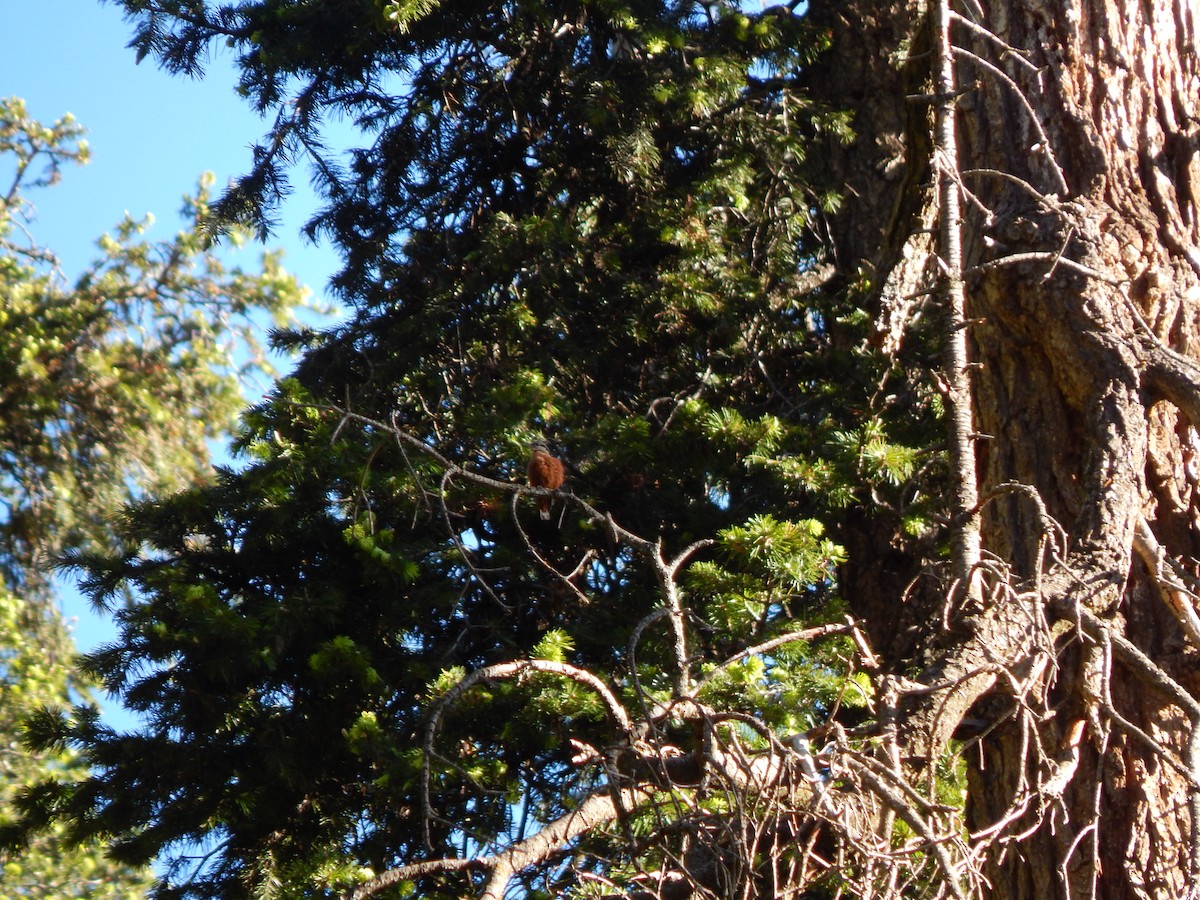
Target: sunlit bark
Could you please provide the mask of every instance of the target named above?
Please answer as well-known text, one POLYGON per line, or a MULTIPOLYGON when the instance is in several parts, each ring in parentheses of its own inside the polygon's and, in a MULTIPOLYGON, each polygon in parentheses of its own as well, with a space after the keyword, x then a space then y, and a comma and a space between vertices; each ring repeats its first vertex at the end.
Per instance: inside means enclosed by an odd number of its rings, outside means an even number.
MULTIPOLYGON (((848 593, 870 628, 889 621, 927 622, 920 638, 888 644, 893 664, 919 644, 934 661, 925 682, 1002 665, 1012 673, 973 704, 971 719, 1002 724, 968 753, 971 827, 980 833, 1017 808, 1021 793, 1043 786, 1057 759, 1078 758, 1060 798, 1027 806, 1007 833, 1023 835, 1019 849, 999 839, 987 857, 990 897, 1179 896, 1193 883, 1187 767, 1190 712, 1118 653, 1070 626, 1055 627, 1054 659, 1040 659, 1035 638, 1040 613, 1052 624, 1063 609, 1080 608, 1137 648, 1178 688, 1197 689, 1185 561, 1197 558, 1194 377, 1190 384, 1186 359, 1195 356, 1200 308, 1200 253, 1197 249, 1197 121, 1200 87, 1195 50, 1195 12, 1186 2, 1089 2, 1067 6, 1038 2, 955 7, 956 77, 967 90, 956 105, 966 300, 972 346, 985 558, 995 559, 1006 588, 981 615, 950 613, 945 631, 927 620, 942 611, 917 588, 902 602, 877 571, 847 572, 848 593), (1146 562, 1152 546, 1163 560, 1182 560, 1167 586, 1146 562), (1057 561, 1047 515, 1068 535, 1057 561)), ((873 271, 881 344, 894 350, 913 301, 930 283, 929 258, 916 253, 933 219, 928 123, 913 83, 929 40, 921 31, 927 19, 915 4, 862 10, 821 10, 837 36, 830 93, 851 83, 860 140, 839 162, 855 201, 838 223, 841 272, 873 271)), ((857 549, 887 551, 864 529, 857 549)), ((922 724, 928 708, 914 701, 912 724, 922 724)), ((940 716, 966 716, 963 701, 940 716)))

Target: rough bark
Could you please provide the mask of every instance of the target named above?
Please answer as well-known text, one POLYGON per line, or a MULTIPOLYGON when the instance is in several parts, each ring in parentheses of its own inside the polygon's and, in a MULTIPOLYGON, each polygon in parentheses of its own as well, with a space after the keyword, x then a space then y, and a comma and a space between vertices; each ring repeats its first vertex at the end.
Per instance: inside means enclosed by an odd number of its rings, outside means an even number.
MULTIPOLYGON (((1191 722, 1180 701, 1078 624, 1056 626, 1051 654, 1045 630, 1071 608, 1091 614, 1100 630, 1126 639, 1185 691, 1196 691, 1198 653, 1134 542, 1146 522, 1167 558, 1197 558, 1196 377, 1189 361, 1200 349, 1200 259, 1198 223, 1200 84, 1195 51, 1196 13, 1186 0, 1089 0, 1069 5, 1023 0, 1012 4, 956 5, 957 81, 972 88, 957 101, 966 309, 975 361, 974 390, 984 553, 996 560, 991 600, 982 611, 965 610, 925 647, 925 685, 956 684, 936 700, 915 694, 905 706, 906 753, 927 755, 967 714, 994 727, 969 753, 969 826, 979 833, 1012 816, 986 855, 989 896, 1002 898, 1182 896, 1193 880, 1188 779, 1165 755, 1186 766, 1191 722), (1022 791, 1042 789, 1062 772, 1063 784, 1021 806, 1022 791), (1067 541, 1058 545, 1046 516, 1063 528, 1067 541)), ((895 349, 911 297, 930 287, 929 232, 934 216, 928 108, 910 97, 930 91, 913 85, 935 69, 927 56, 929 11, 917 3, 861 3, 813 9, 832 31, 835 45, 821 82, 831 101, 856 108, 859 142, 834 165, 853 200, 835 226, 841 272, 874 271, 881 347, 895 349)), ((847 593, 893 667, 912 665, 919 643, 894 638, 897 616, 919 620, 935 610, 928 595, 897 596, 897 576, 917 577, 866 522, 847 542, 866 568, 846 572, 847 593)))

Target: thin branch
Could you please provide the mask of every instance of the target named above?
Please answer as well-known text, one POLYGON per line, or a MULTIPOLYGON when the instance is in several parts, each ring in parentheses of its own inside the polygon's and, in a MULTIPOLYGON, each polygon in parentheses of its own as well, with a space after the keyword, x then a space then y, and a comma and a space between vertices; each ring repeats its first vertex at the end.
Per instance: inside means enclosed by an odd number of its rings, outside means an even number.
POLYGON ((1028 181, 1013 174, 1000 170, 985 168, 976 168, 974 169, 964 170, 960 173, 963 178, 982 176, 994 177, 1013 184, 1031 196, 1034 200, 1052 210, 1057 210, 1060 206, 1056 197, 1047 194, 1036 188, 1028 181))
POLYGON ((345 896, 346 900, 360 900, 401 882, 429 875, 481 869, 487 868, 491 862, 486 858, 448 858, 418 862, 387 871, 364 883, 345 896))
POLYGON ((627 645, 627 651, 629 662, 629 669, 635 693, 643 710, 647 710, 646 696, 642 686, 637 664, 637 648, 646 629, 648 627, 659 619, 669 615, 669 610, 664 607, 660 607, 641 619, 634 628, 627 645))
POLYGON ((1066 554, 1068 549, 1068 537, 1065 529, 1048 511, 1041 495, 1033 486, 1016 481, 1010 481, 995 485, 980 499, 980 509, 1000 497, 1019 493, 1033 503, 1036 508, 1043 538, 1051 543, 1052 552, 1056 560, 1066 554))
POLYGON ((451 858, 418 862, 387 871, 360 886, 346 896, 345 900, 360 900, 403 881, 434 874, 467 871, 490 870, 490 875, 480 900, 500 900, 511 877, 526 867, 549 858, 564 844, 606 822, 617 818, 620 802, 626 809, 650 795, 643 788, 633 787, 619 790, 620 798, 615 798, 611 792, 593 794, 572 810, 530 836, 493 855, 471 859, 451 858))
POLYGON ((1032 262, 1047 262, 1076 272, 1103 283, 1118 287, 1126 285, 1128 279, 1120 279, 1063 256, 1056 252, 1042 251, 1029 252, 1012 254, 971 267, 964 272, 965 276, 976 275, 1006 266, 1032 262))
POLYGON ((1028 60, 1026 52, 1009 44, 990 30, 952 11, 950 15, 952 22, 963 26, 976 35, 998 46, 1006 57, 1014 59, 1026 70, 1035 75, 1039 73, 1038 67, 1028 60))
POLYGON ((1052 607, 1055 613, 1065 620, 1081 627, 1085 634, 1100 640, 1111 640, 1116 658, 1128 669, 1148 685, 1157 689, 1183 710, 1194 723, 1200 726, 1200 703, 1184 688, 1148 657, 1134 644, 1118 634, 1113 634, 1107 623, 1065 597, 1052 602, 1052 607))
POLYGON ((556 675, 571 679, 589 688, 600 697, 619 732, 626 740, 633 733, 633 724, 624 707, 608 687, 592 673, 574 666, 554 661, 533 659, 516 661, 488 666, 471 672, 444 694, 432 707, 426 727, 423 744, 424 754, 422 765, 421 793, 425 819, 425 843, 431 847, 432 841, 428 831, 428 823, 432 808, 431 795, 433 744, 446 711, 474 686, 481 682, 523 677, 529 671, 556 675))
POLYGON ((664 604, 669 613, 676 669, 674 692, 676 697, 682 698, 691 695, 690 659, 687 643, 685 614, 675 580, 679 567, 696 551, 713 543, 709 538, 692 543, 673 559, 668 561, 663 557, 661 540, 650 549, 643 545, 643 554, 652 566, 664 598, 664 604))
POLYGON ((746 648, 723 661, 706 675, 691 691, 690 696, 694 698, 718 675, 741 660, 751 656, 763 654, 788 643, 799 641, 808 641, 834 634, 852 634, 855 630, 855 625, 851 624, 830 624, 813 627, 782 635, 754 646, 746 648))
POLYGON ((1063 171, 1055 158, 1047 135, 1032 105, 1021 88, 1002 70, 993 64, 964 48, 955 47, 952 52, 975 63, 996 77, 1009 88, 1024 108, 1039 138, 1039 143, 1034 149, 1044 156, 1053 175, 1060 196, 1065 196, 1069 190, 1063 171))
POLYGON ((857 776, 891 809, 923 839, 945 877, 945 885, 950 894, 958 900, 967 900, 967 895, 960 884, 957 870, 944 844, 947 838, 937 836, 926 820, 903 795, 895 790, 860 760, 851 760, 851 764, 857 776))
POLYGON ((519 494, 513 493, 512 498, 512 519, 514 526, 526 549, 539 565, 554 576, 559 582, 566 585, 574 594, 577 601, 582 605, 587 605, 592 600, 571 580, 578 575, 589 562, 596 558, 595 550, 589 549, 584 553, 583 557, 570 574, 565 574, 559 571, 536 547, 521 522, 518 514, 517 503, 519 494))
POLYGON ((502 609, 506 612, 512 613, 512 607, 503 601, 484 577, 482 572, 476 565, 469 550, 454 527, 450 519, 450 512, 446 502, 447 486, 455 474, 449 470, 445 470, 439 486, 439 504, 441 513, 446 526, 447 532, 458 551, 459 555, 471 576, 489 597, 502 609))

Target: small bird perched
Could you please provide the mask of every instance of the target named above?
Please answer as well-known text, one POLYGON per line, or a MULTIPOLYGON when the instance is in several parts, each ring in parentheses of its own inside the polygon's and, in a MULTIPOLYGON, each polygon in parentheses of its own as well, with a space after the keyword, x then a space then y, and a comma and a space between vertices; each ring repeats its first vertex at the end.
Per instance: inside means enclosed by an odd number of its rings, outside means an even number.
MULTIPOLYGON (((529 486, 556 490, 562 486, 564 479, 564 470, 562 462, 551 454, 546 443, 540 440, 534 442, 531 447, 531 454, 527 470, 529 486)), ((538 496, 537 501, 541 519, 549 520, 550 516, 551 498, 547 496, 538 496)))

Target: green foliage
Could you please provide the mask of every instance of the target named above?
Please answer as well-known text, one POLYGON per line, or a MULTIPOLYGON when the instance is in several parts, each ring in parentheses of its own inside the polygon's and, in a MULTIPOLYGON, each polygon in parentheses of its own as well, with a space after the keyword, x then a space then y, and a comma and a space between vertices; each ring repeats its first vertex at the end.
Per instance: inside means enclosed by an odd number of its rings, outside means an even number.
MULTIPOLYGON (((280 340, 304 352, 295 373, 242 418, 240 470, 128 509, 117 549, 73 557, 95 602, 114 611, 121 637, 85 660, 88 671, 146 718, 138 732, 116 735, 85 714, 41 721, 37 745, 80 747, 94 771, 86 780, 29 797, 27 822, 66 821, 83 837, 116 834, 123 859, 166 863, 161 897, 330 896, 366 871, 497 846, 574 810, 612 774, 586 750, 628 744, 594 685, 542 671, 455 688, 478 668, 530 657, 570 665, 599 679, 617 702, 641 716, 677 697, 680 641, 708 702, 756 748, 862 701, 837 644, 791 641, 797 624, 838 620, 839 518, 852 498, 910 506, 932 415, 928 398, 870 352, 851 297, 812 289, 808 276, 825 254, 820 217, 838 201, 822 176, 822 146, 849 138, 846 115, 811 102, 802 75, 824 40, 790 9, 681 2, 481 4, 468 0, 433 3, 127 3, 139 52, 180 71, 196 71, 213 41, 233 47, 251 103, 281 112, 248 174, 213 207, 217 217, 265 228, 292 156, 308 153, 328 204, 309 226, 340 246, 345 265, 336 282, 355 314, 324 335, 292 331, 280 340), (521 482, 531 439, 548 438, 567 461, 569 489, 600 515, 559 497, 549 523, 504 485, 521 482), (648 549, 695 555, 682 575, 678 634, 648 549), (362 146, 343 156, 321 153, 321 122, 344 115, 364 129, 362 146), (902 417, 877 398, 890 377, 902 417), (193 843, 213 848, 199 865, 186 858, 193 843), (601 516, 645 540, 625 541, 601 516)), ((737 804, 683 787, 627 817, 633 835, 652 836, 639 863, 677 854, 685 805, 723 822, 737 804)), ((628 831, 602 829, 580 841, 579 858, 598 873, 626 871, 628 831)), ((664 718, 648 734, 686 757, 701 742, 689 724, 664 718)), ((411 878, 411 892, 430 898, 461 896, 462 882, 426 873, 411 878)), ((561 894, 572 886, 530 869, 520 888, 531 896, 561 894)))
MULTIPOLYGON (((50 773, 61 779, 82 778, 88 770, 77 749, 56 745, 33 755, 22 750, 21 721, 47 707, 61 708, 79 697, 74 688, 78 683, 71 666, 74 647, 60 620, 41 616, 39 610, 7 590, 0 590, 0 716, 0 745, 3 749, 3 768, 0 777, 0 832, 14 824, 13 803, 22 789, 50 773)), ((63 824, 37 835, 20 853, 5 857, 0 865, 0 892, 10 897, 62 898, 75 897, 114 900, 144 896, 151 883, 149 873, 116 865, 105 859, 99 845, 74 846, 63 824)))
POLYGON ((284 325, 304 296, 275 253, 264 254, 259 274, 227 268, 218 257, 205 252, 199 224, 209 213, 209 175, 183 209, 193 224, 166 243, 153 244, 140 237, 151 221, 127 218, 97 243, 102 255, 69 286, 55 271, 53 253, 30 242, 18 242, 27 203, 22 190, 58 182, 63 163, 87 161, 80 128, 67 118, 49 128, 30 119, 21 100, 0 101, 0 153, 15 157, 15 173, 0 209, 0 479, 4 514, 0 519, 0 571, 11 588, 35 577, 30 565, 37 553, 48 559, 67 547, 106 544, 106 515, 139 491, 163 492, 203 473, 208 441, 228 431, 243 401, 239 388, 245 379, 270 375, 271 367, 258 337, 265 320, 284 325))
POLYGON ((745 525, 726 529, 718 535, 730 555, 740 561, 760 567, 767 579, 776 582, 793 591, 830 579, 835 565, 844 560, 844 551, 832 542, 824 538, 825 528, 817 519, 796 523, 780 523, 768 514, 751 518, 745 525))
MULTIPOLYGON (((82 128, 68 115, 50 127, 32 119, 21 99, 0 99, 0 153, 9 182, 0 198, 0 532, 0 742, 5 756, 0 788, 0 832, 14 839, 18 810, 41 798, 51 805, 72 792, 63 785, 88 776, 97 762, 74 742, 48 737, 35 752, 22 748, 24 740, 85 723, 101 729, 93 709, 85 707, 74 718, 61 711, 89 698, 91 682, 73 669, 74 646, 56 608, 49 564, 63 552, 112 548, 111 518, 132 498, 197 483, 206 477, 209 441, 227 433, 240 406, 243 378, 271 374, 263 347, 255 337, 265 320, 285 325, 304 295, 282 268, 278 254, 265 254, 260 273, 230 269, 208 251, 198 223, 208 214, 210 177, 184 203, 191 224, 166 243, 152 244, 142 236, 150 222, 126 218, 98 241, 99 258, 68 285, 52 252, 34 240, 29 190, 57 185, 66 165, 88 161, 82 128)), ((1 862, 0 890, 5 896, 113 898, 143 896, 152 882, 147 869, 104 858, 104 834, 59 823, 24 839, 1 862)), ((199 586, 191 593, 193 606, 209 600, 199 586)))
POLYGON ((566 662, 567 654, 574 648, 574 642, 570 635, 559 629, 555 629, 548 632, 532 649, 530 658, 541 659, 556 662, 566 662))

